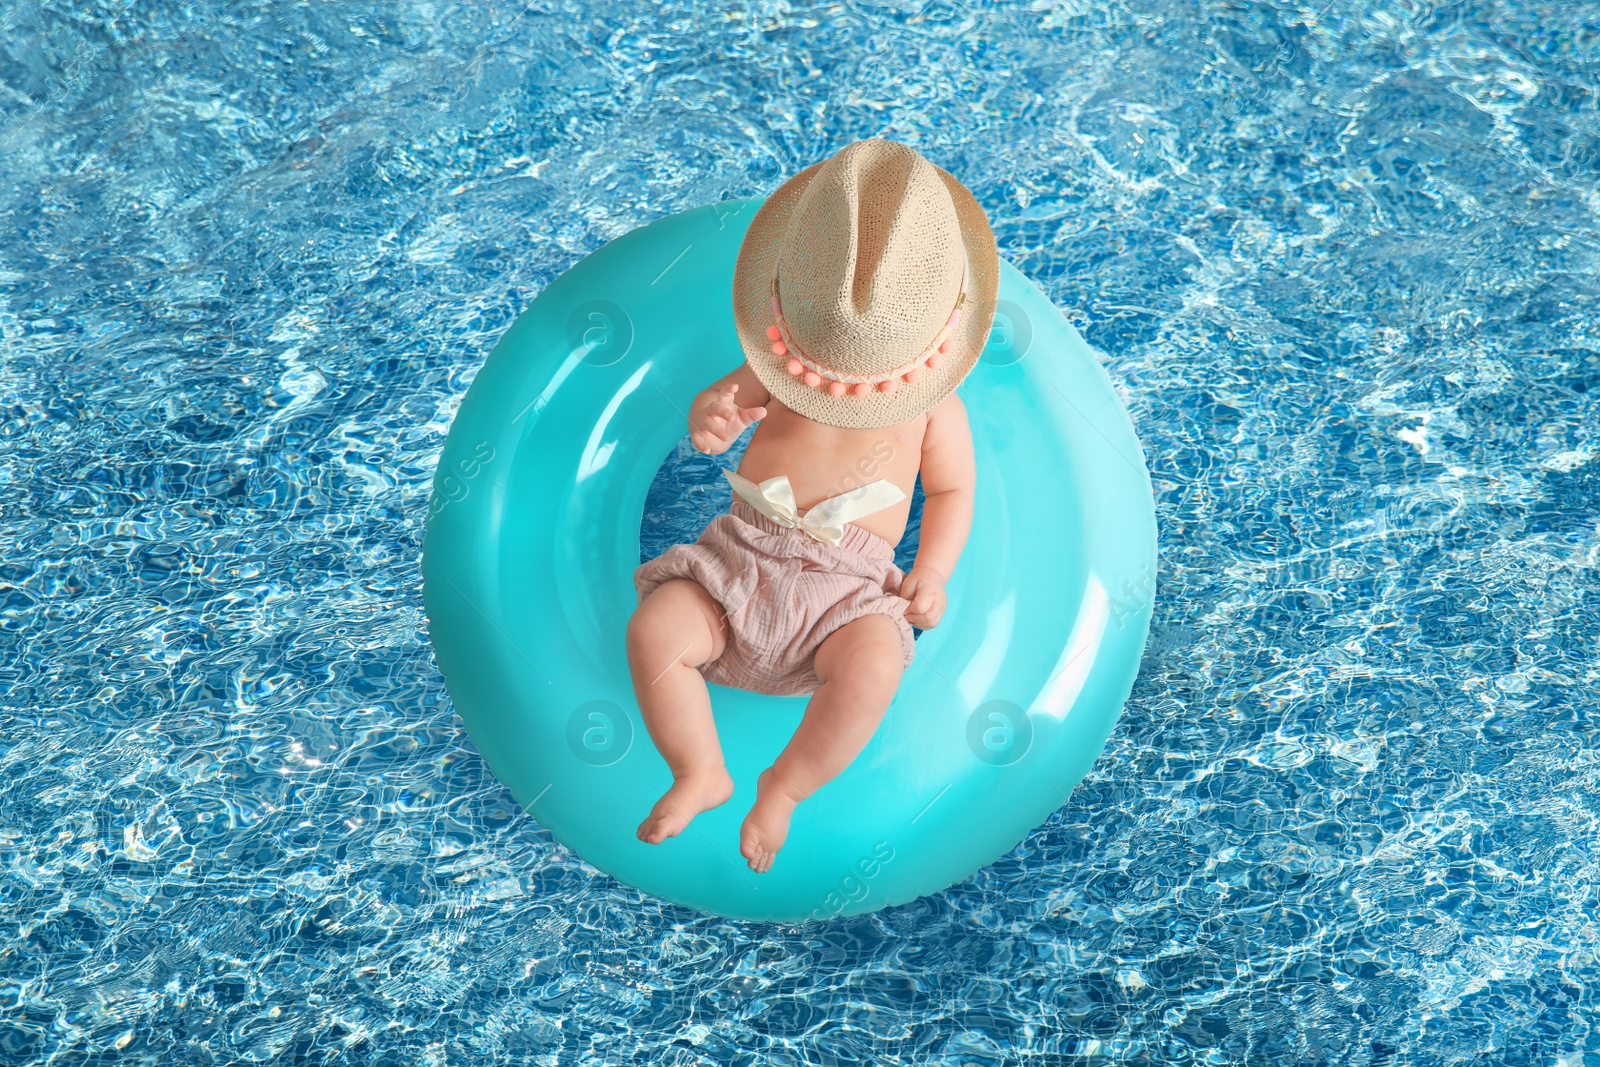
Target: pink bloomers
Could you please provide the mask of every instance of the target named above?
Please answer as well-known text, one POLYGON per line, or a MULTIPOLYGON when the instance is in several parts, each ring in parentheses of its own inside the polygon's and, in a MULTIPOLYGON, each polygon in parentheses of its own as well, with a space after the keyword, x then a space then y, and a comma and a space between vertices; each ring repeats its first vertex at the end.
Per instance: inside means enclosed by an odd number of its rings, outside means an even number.
POLYGON ((675 546, 637 568, 633 576, 640 603, 665 580, 690 577, 708 591, 726 613, 728 629, 723 654, 700 667, 706 681, 771 695, 805 695, 822 684, 812 667, 816 651, 829 634, 857 618, 876 613, 891 617, 902 634, 903 666, 910 667, 915 655, 914 632, 904 616, 910 603, 896 595, 906 574, 893 563, 894 545, 861 527, 846 523, 838 546, 820 542, 800 531, 781 526, 737 497, 728 512, 713 519, 694 543, 675 546))

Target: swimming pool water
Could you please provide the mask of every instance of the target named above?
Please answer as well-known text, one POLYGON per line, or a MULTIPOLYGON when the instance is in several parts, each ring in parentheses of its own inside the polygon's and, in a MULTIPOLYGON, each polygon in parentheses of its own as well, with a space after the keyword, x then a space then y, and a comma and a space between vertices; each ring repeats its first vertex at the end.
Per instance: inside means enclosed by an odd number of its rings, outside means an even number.
MULTIPOLYGON (((1600 210, 1600 3, 1388 0, 800 4, 483 3, 163 4, 51 0, 0 8, 0 1054, 0 1063, 765 1064, 1600 1064, 1600 740, 1594 715, 1600 539, 1596 215, 1600 210), (769 191, 788 174, 868 135, 903 139, 964 180, 988 208, 1004 256, 1042 285, 1100 353, 1138 427, 1155 482, 1162 546, 1152 642, 1125 714, 1093 773, 1018 850, 947 892, 867 916, 806 925, 727 923, 641 896, 583 864, 520 811, 465 738, 427 644, 418 562, 434 466, 454 409, 497 338, 546 283, 605 241, 682 208, 769 191)), ((692 535, 727 499, 708 459, 679 456, 661 476, 642 538, 646 557, 692 535)))

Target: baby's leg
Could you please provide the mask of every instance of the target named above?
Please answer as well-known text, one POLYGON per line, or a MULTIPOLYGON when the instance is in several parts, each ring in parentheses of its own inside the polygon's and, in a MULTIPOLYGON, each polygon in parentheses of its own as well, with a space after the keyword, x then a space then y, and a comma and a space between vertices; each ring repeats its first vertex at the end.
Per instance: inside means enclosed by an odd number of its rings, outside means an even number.
POLYGON ((627 647, 631 677, 641 712, 652 740, 672 771, 674 783, 636 830, 640 840, 654 844, 680 833, 696 814, 725 802, 733 793, 733 782, 725 767, 713 719, 709 693, 697 666, 719 657, 725 646, 726 627, 721 607, 700 584, 688 578, 678 578, 661 583, 639 606, 627 625, 627 647))
POLYGON ((795 805, 842 772, 865 746, 875 732, 900 683, 903 667, 901 635, 893 622, 882 614, 859 617, 835 631, 820 644, 813 665, 822 684, 812 695, 800 726, 774 764, 758 776, 758 797, 741 828, 741 851, 754 871, 766 872, 784 843, 795 805))

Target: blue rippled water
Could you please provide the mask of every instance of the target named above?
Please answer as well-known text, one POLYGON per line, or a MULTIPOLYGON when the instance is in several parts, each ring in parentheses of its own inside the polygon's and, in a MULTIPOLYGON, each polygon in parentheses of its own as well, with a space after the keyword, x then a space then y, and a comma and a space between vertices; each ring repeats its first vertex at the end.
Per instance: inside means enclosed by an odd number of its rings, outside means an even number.
MULTIPOLYGON (((1600 744, 1594 712, 1600 512, 1597 214, 1600 210, 1600 3, 1392 0, 929 3, 193 3, 33 0, 0 6, 0 1064, 1095 1064, 1600 1065, 1600 744), (1130 703, 1101 761, 1061 810, 1005 859, 944 893, 865 917, 805 925, 726 923, 638 895, 571 856, 517 807, 465 738, 427 644, 418 561, 434 465, 455 408, 498 336, 552 278, 612 237, 680 209, 769 191, 792 172, 868 135, 903 139, 965 180, 989 211, 1005 257, 1041 284, 1101 354, 1146 444, 1163 540, 1153 639, 1130 703)), ((693 534, 726 499, 681 455, 664 473, 643 536, 646 557, 693 534)))

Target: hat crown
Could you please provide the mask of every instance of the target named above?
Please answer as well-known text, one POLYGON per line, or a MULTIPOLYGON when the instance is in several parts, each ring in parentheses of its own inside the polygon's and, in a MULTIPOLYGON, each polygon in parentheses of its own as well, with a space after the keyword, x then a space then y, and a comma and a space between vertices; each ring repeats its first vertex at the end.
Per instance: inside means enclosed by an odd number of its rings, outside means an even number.
POLYGON ((880 375, 921 353, 944 327, 962 290, 966 253, 957 210, 950 193, 931 163, 910 147, 880 138, 853 142, 825 162, 802 194, 790 219, 775 266, 779 302, 792 339, 808 357, 845 375, 880 375))

